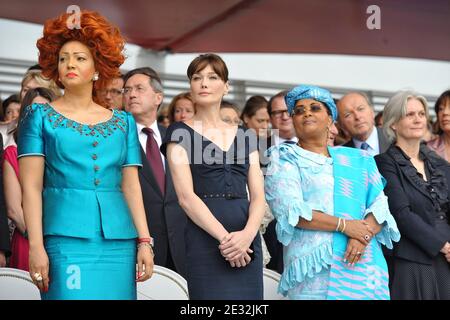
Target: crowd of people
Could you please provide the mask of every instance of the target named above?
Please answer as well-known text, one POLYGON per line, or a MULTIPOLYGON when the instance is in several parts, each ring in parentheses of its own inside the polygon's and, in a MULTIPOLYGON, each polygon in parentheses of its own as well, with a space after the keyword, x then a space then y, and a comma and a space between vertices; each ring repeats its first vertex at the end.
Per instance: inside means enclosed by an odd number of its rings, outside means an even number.
POLYGON ((335 100, 327 89, 303 84, 268 97, 252 96, 241 106, 228 99, 229 71, 221 57, 211 53, 198 55, 189 65, 186 72, 190 90, 176 95, 168 105, 163 105, 164 87, 157 71, 146 65, 122 74, 119 69, 125 58, 123 52, 124 40, 118 29, 97 12, 82 11, 80 29, 71 29, 66 24, 68 13, 45 22, 43 36, 38 40, 39 64, 30 68, 23 77, 20 93, 10 96, 2 103, 3 119, 0 124, 2 159, 0 202, 0 266, 27 270, 44 299, 136 299, 136 283, 151 278, 155 264, 171 269, 187 279, 190 299, 263 300, 263 267, 281 273, 279 292, 292 300, 309 299, 331 300, 342 299, 450 299, 450 89, 441 94, 434 107, 437 117, 436 123, 430 127, 428 101, 415 91, 398 91, 391 98, 378 116, 365 93, 351 92, 335 100))

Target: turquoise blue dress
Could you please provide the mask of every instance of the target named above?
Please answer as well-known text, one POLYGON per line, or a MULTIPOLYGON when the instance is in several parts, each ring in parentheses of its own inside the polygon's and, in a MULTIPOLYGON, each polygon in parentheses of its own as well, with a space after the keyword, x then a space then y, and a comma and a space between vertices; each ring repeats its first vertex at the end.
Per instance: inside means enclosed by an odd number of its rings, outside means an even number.
POLYGON ((304 149, 296 145, 282 144, 269 150, 270 162, 265 180, 266 199, 277 222, 276 229, 278 239, 284 246, 284 268, 279 287, 279 292, 293 300, 376 299, 389 299, 388 278, 387 266, 381 250, 381 244, 392 249, 392 241, 400 240, 400 233, 388 207, 387 198, 383 192, 384 180, 379 173, 374 160, 367 152, 358 149, 342 147, 329 148, 330 158, 304 149), (300 218, 311 221, 313 209, 329 215, 349 219, 364 219, 370 212, 383 228, 370 242, 361 259, 354 267, 349 267, 343 260, 348 238, 342 233, 303 229, 297 226, 300 218))
POLYGON ((93 125, 80 124, 59 114, 50 104, 34 104, 27 107, 19 125, 18 148, 18 157, 31 156, 45 156, 44 182, 42 198, 43 208, 43 226, 44 242, 50 263, 49 275, 50 279, 49 292, 41 294, 43 299, 136 299, 136 251, 135 240, 137 234, 129 208, 121 189, 122 169, 127 166, 141 166, 140 149, 135 121, 131 114, 121 111, 114 110, 109 120, 93 125))

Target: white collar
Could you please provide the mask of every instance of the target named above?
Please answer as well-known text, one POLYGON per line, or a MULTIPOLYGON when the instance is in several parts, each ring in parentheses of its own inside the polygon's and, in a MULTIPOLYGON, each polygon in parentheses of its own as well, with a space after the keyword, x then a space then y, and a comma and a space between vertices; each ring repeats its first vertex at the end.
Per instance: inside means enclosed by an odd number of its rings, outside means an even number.
POLYGON ((298 138, 295 136, 290 139, 285 139, 275 134, 274 137, 275 138, 274 145, 278 145, 286 141, 292 141, 296 143, 298 142, 298 138))
POLYGON ((373 154, 374 153, 379 154, 379 142, 377 128, 374 126, 370 135, 366 141, 361 141, 355 138, 353 138, 353 141, 356 148, 360 149, 363 142, 366 142, 369 146, 370 147, 369 154, 371 150, 373 154))
MULTIPOLYGON (((150 129, 152 129, 153 130, 155 137, 161 139, 161 136, 158 125, 156 120, 151 124, 150 129)), ((143 125, 139 123, 136 123, 136 124, 138 131, 139 134, 143 132, 142 131, 146 126, 143 125)))

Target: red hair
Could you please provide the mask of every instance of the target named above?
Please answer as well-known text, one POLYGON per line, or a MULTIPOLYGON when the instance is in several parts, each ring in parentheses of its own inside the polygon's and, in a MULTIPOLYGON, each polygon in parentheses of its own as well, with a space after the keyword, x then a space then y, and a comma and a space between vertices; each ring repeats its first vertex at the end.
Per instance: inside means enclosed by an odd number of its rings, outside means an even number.
POLYGON ((39 50, 39 64, 42 68, 42 74, 46 77, 55 81, 59 87, 65 88, 59 80, 58 69, 59 52, 61 48, 66 42, 73 41, 79 41, 88 47, 93 57, 96 71, 99 73, 99 79, 94 83, 93 98, 95 102, 104 105, 103 100, 95 93, 99 90, 105 87, 108 82, 112 79, 120 76, 119 67, 123 64, 125 57, 122 52, 124 47, 124 40, 120 33, 119 29, 110 23, 102 16, 96 12, 82 10, 80 17, 80 23, 81 29, 74 28, 69 30, 69 25, 72 13, 65 13, 56 18, 47 20, 44 26, 43 37, 37 41, 37 46, 39 50))

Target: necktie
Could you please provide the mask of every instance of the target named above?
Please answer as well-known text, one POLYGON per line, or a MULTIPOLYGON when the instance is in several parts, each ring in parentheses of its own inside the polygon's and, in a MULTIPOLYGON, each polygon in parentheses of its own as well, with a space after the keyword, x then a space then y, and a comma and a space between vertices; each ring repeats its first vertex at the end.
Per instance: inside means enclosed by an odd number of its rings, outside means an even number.
POLYGON ((147 135, 146 152, 146 156, 149 163, 152 168, 159 187, 164 196, 165 190, 165 174, 159 149, 158 144, 153 135, 154 131, 149 128, 143 128, 142 131, 147 135))
POLYGON ((368 150, 369 149, 369 145, 365 142, 363 142, 360 147, 362 150, 368 150))

